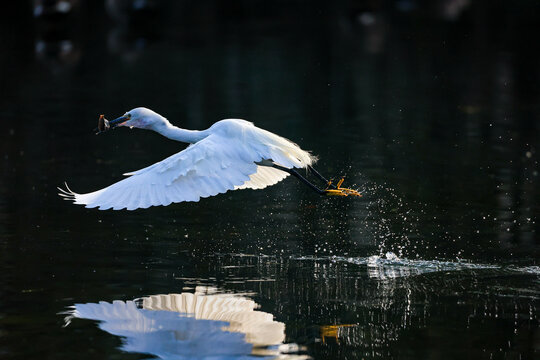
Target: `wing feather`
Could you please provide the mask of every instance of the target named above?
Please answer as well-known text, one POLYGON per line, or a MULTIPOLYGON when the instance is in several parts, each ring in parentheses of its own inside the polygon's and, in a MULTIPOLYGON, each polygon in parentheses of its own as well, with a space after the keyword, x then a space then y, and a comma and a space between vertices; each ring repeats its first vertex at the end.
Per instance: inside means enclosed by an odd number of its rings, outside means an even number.
POLYGON ((242 185, 235 188, 236 189, 255 189, 253 190, 263 189, 269 186, 273 185, 286 178, 289 174, 283 171, 277 169, 259 165, 257 168, 257 172, 251 175, 249 180, 242 185))
POLYGON ((68 197, 77 204, 85 205, 89 208, 97 207, 101 210, 112 208, 116 210, 125 208, 129 210, 160 205, 168 205, 173 202, 192 201, 197 201, 202 197, 212 196, 232 190, 249 180, 249 176, 257 171, 257 166, 254 162, 259 160, 258 155, 252 155, 250 163, 246 163, 242 158, 239 151, 235 149, 235 141, 223 138, 217 135, 211 135, 197 143, 188 147, 183 151, 153 165, 132 173, 132 175, 103 189, 91 193, 79 194, 68 190, 68 197))
POLYGON ((157 163, 136 171, 124 174, 128 177, 105 188, 91 193, 81 194, 61 189, 63 197, 88 208, 111 209, 118 210, 126 208, 130 210, 187 201, 197 202, 202 198, 216 195, 230 190, 243 189, 261 189, 273 185, 287 177, 289 173, 267 166, 257 165, 259 161, 270 160, 287 168, 305 167, 313 163, 317 159, 290 141, 260 128, 246 121, 230 119, 218 122, 211 127, 211 135, 191 145, 184 150, 157 163))

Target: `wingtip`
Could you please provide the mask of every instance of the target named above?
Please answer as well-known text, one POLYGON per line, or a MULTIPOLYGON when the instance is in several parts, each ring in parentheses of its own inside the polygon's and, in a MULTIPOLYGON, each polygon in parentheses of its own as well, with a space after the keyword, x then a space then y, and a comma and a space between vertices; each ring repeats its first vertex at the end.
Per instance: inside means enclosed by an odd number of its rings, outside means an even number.
POLYGON ((70 193, 75 194, 69 187, 66 181, 64 181, 64 184, 66 188, 70 193))
POLYGON ((74 201, 76 200, 76 193, 71 190, 67 184, 67 182, 64 182, 65 189, 60 187, 57 187, 57 188, 60 192, 57 194, 65 200, 74 201))

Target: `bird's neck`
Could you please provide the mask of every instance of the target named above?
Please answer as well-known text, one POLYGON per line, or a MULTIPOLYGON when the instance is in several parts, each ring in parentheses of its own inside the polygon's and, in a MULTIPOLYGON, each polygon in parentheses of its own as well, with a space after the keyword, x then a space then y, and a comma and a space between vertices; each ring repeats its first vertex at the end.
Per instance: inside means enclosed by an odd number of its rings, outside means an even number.
POLYGON ((160 128, 156 130, 160 134, 170 139, 182 142, 191 143, 195 143, 205 138, 208 134, 204 131, 192 130, 182 129, 171 124, 167 122, 166 126, 160 128))

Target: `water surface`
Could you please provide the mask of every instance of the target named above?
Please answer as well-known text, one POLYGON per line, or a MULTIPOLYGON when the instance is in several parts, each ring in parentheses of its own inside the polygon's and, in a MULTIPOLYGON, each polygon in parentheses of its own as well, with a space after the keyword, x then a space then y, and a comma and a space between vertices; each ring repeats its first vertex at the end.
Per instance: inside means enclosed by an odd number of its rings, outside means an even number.
MULTIPOLYGON (((197 287, 215 288, 216 293, 251 300, 283 327, 284 339, 271 346, 291 356, 320 359, 393 358, 535 358, 540 350, 539 192, 539 58, 530 38, 536 28, 538 4, 524 1, 520 6, 471 4, 453 8, 443 1, 432 7, 401 1, 392 5, 308 4, 260 7, 241 2, 235 7, 166 2, 142 18, 115 12, 96 3, 85 3, 67 18, 34 18, 28 4, 2 25, 0 133, 0 357, 8 359, 78 358, 140 359, 156 354, 141 348, 126 348, 127 334, 107 330, 104 322, 75 318, 65 327, 65 315, 76 304, 129 303, 135 299, 162 294, 195 293, 197 287), (91 132, 101 112, 111 118, 139 105, 150 107, 184 128, 203 129, 222 118, 238 117, 285 136, 319 156, 318 170, 330 177, 346 176, 346 185, 359 187, 364 198, 321 198, 291 178, 263 191, 235 191, 201 201, 132 212, 101 212, 72 205, 59 199, 56 188, 67 180, 74 191, 93 191, 121 178, 121 174, 147 166, 184 148, 151 132, 123 129, 99 136, 91 132)), ((223 343, 223 350, 247 342, 236 335, 223 343)), ((199 351, 184 357, 203 356, 199 351)))

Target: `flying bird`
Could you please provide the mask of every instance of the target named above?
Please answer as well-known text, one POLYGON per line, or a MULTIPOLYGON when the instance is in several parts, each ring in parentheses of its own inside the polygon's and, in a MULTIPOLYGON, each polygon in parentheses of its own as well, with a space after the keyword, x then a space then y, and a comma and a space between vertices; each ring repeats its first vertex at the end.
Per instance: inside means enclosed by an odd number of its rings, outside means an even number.
POLYGON ((75 193, 66 185, 66 189, 59 188, 59 195, 77 204, 92 208, 120 210, 124 209, 131 210, 188 201, 196 202, 203 198, 238 189, 262 189, 275 184, 291 174, 320 195, 349 196, 361 196, 357 191, 341 187, 343 179, 335 184, 325 178, 311 166, 317 161, 314 156, 289 140, 263 129, 256 127, 253 123, 238 119, 227 119, 216 122, 206 130, 192 130, 182 129, 171 124, 166 118, 151 110, 143 107, 138 107, 111 121, 107 121, 102 115, 99 120, 97 134, 120 127, 138 128, 152 130, 170 139, 191 144, 187 148, 161 161, 140 170, 124 174, 128 177, 105 188, 92 192, 83 194, 75 193), (326 185, 322 189, 313 184, 297 171, 298 168, 305 168, 326 185))

